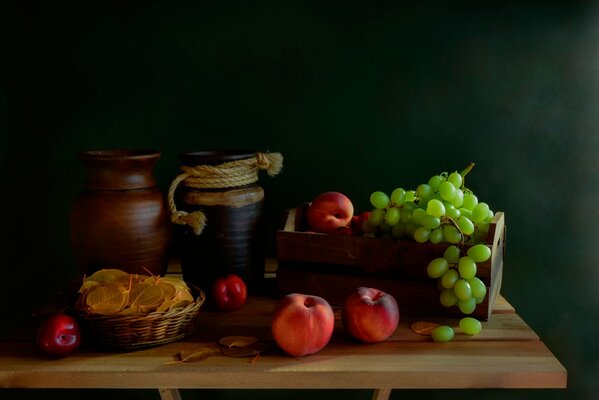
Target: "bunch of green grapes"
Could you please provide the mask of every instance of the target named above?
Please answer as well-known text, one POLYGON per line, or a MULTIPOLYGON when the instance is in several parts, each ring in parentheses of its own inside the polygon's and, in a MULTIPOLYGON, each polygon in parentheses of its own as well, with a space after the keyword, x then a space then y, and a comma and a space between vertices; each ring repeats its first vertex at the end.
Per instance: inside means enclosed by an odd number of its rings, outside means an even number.
POLYGON ((435 243, 444 242, 454 244, 467 242, 474 243, 484 242, 487 236, 489 224, 494 215, 488 204, 484 202, 479 202, 477 196, 469 189, 464 186, 464 178, 474 165, 472 162, 468 167, 461 172, 455 171, 449 174, 445 172, 431 177, 426 184, 421 184, 414 190, 406 190, 400 187, 394 190, 390 196, 381 191, 376 191, 371 194, 370 201, 374 207, 363 227, 364 231, 367 235, 374 236, 390 237, 398 239, 410 238, 420 243, 430 242, 435 243))
POLYGON ((438 279, 438 288, 441 290, 439 299, 441 304, 446 307, 458 306, 462 313, 466 314, 470 314, 475 310, 476 306, 484 300, 487 292, 486 286, 480 279, 476 277, 477 269, 477 264, 489 260, 491 253, 491 249, 487 246, 483 244, 478 244, 471 247, 467 250, 466 255, 461 256, 461 249, 454 245, 448 246, 442 257, 433 259, 427 266, 427 275, 434 279, 438 279))

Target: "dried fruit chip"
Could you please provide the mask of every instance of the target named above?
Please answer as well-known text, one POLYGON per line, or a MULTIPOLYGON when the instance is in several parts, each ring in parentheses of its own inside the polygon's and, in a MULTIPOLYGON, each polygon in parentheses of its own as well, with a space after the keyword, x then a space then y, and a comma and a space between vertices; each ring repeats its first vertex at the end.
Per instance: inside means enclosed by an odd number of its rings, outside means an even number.
POLYGON ((246 347, 255 343, 259 340, 255 337, 245 336, 228 336, 220 339, 218 343, 229 348, 238 347, 246 347))
POLYGON ((95 272, 90 276, 86 280, 94 281, 99 283, 112 281, 119 277, 126 276, 130 275, 126 272, 118 269, 102 269, 95 272))
POLYGON ((175 277, 166 277, 132 274, 116 269, 103 269, 96 272, 85 280, 79 290, 80 296, 76 304, 77 309, 95 314, 117 314, 124 315, 157 311, 164 312, 184 307, 196 302, 188 286, 182 279, 175 277), (108 289, 104 288, 96 292, 96 288, 90 293, 91 289, 97 286, 111 284, 108 289), (121 305, 123 298, 125 303, 121 305))
POLYGON ((426 321, 419 321, 411 324, 411 329, 416 333, 420 335, 426 336, 430 336, 433 330, 438 327, 440 326, 440 324, 432 322, 426 321))
POLYGON ((163 301, 164 293, 163 289, 158 286, 153 286, 143 283, 137 283, 133 285, 131 290, 129 304, 133 306, 137 306, 141 308, 139 309, 146 308, 150 309, 158 307, 163 301))
POLYGON ((173 299, 177 291, 177 290, 173 284, 171 283, 160 280, 161 281, 158 281, 156 285, 160 287, 163 290, 164 294, 163 296, 164 300, 169 300, 173 299))
POLYGON ((107 315, 116 313, 122 310, 127 302, 128 292, 123 287, 108 283, 103 283, 91 287, 85 294, 83 302, 86 311, 90 313, 107 315))
POLYGON ((245 347, 222 347, 221 350, 222 354, 229 357, 246 357, 255 356, 261 352, 248 346, 245 347))
POLYGON ((78 292, 81 293, 83 293, 91 287, 99 284, 99 282, 90 280, 85 280, 80 288, 78 292))

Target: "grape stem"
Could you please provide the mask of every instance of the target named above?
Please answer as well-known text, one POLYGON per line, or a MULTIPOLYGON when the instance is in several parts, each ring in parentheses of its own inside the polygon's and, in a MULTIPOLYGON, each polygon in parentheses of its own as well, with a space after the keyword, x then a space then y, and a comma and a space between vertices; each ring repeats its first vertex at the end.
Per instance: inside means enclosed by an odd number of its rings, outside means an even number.
POLYGON ((470 236, 463 233, 456 221, 452 218, 448 216, 441 216, 441 221, 443 225, 447 224, 451 224, 452 225, 458 230, 460 234, 462 239, 461 240, 460 246, 462 249, 464 245, 466 240, 466 237, 470 238, 470 236))
POLYGON ((467 191, 471 192, 470 190, 466 188, 465 183, 465 178, 468 173, 474 168, 475 164, 474 162, 470 162, 465 169, 460 172, 460 174, 462 177, 462 189, 465 193, 467 191))
POLYGON ((460 172, 460 174, 462 177, 463 178, 474 168, 475 164, 474 162, 470 162, 465 169, 460 172))

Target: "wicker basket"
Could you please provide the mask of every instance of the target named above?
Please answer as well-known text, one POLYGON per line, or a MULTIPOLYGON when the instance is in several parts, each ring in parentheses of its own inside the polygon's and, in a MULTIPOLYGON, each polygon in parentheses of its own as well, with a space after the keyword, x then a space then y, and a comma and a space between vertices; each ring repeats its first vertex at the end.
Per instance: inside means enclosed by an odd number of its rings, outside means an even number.
POLYGON ((104 348, 119 350, 131 350, 160 345, 179 340, 193 333, 195 329, 200 308, 205 300, 205 295, 201 290, 196 289, 196 301, 186 307, 165 312, 154 312, 147 314, 117 315, 97 315, 80 313, 79 317, 87 331, 86 337, 91 338, 90 342, 104 348))

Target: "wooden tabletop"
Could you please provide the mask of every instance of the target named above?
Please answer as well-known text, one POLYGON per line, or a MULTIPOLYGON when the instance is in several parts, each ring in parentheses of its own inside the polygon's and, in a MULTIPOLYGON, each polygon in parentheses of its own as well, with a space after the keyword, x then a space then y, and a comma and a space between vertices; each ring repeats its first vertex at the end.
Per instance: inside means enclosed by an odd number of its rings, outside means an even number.
POLYGON ((0 342, 0 388, 15 388, 233 388, 371 388, 389 392, 393 388, 566 388, 567 371, 502 296, 498 299, 493 316, 483 326, 482 332, 474 337, 458 332, 451 343, 434 343, 429 337, 417 335, 408 327, 416 320, 430 320, 457 326, 458 319, 425 318, 402 315, 398 329, 389 340, 376 344, 359 344, 344 334, 339 318, 331 342, 317 354, 298 358, 287 356, 277 348, 270 333, 270 318, 276 300, 266 297, 251 297, 239 312, 224 313, 202 310, 197 331, 185 340, 157 347, 128 352, 102 352, 91 349, 82 349, 70 357, 58 360, 49 360, 39 356, 32 342, 0 342), (257 357, 233 358, 218 353, 200 361, 188 363, 173 362, 173 356, 181 351, 202 348, 219 349, 218 339, 231 335, 250 335, 265 342, 268 350, 257 357))

